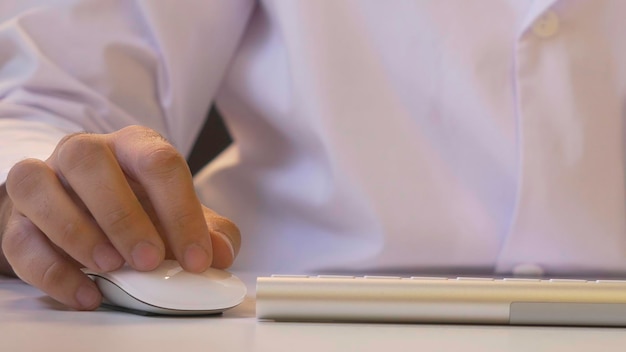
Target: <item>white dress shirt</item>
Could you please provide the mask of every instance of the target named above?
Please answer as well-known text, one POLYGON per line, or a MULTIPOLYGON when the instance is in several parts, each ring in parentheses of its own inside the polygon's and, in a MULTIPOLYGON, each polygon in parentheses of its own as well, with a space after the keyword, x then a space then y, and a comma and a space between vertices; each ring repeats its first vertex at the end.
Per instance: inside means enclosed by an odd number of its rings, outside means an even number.
POLYGON ((626 108, 626 1, 510 0, 393 0, 225 0, 50 0, 42 1, 4 0, 0 6, 0 171, 3 178, 14 162, 26 156, 47 157, 60 137, 74 131, 110 132, 134 123, 160 130, 182 153, 189 153, 210 103, 218 103, 235 143, 195 178, 202 202, 235 221, 242 229, 243 247, 234 269, 276 273, 329 272, 347 270, 384 271, 493 270, 504 273, 528 267, 551 273, 626 272, 625 112, 626 108))

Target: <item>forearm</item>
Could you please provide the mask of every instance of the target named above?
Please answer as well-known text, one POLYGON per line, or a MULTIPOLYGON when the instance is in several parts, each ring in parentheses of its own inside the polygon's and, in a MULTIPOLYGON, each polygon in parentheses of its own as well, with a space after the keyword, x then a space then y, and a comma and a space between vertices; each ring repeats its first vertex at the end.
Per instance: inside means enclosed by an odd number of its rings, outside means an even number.
MULTIPOLYGON (((0 244, 1 244, 8 220, 9 217, 12 210, 12 204, 7 194, 5 185, 3 183, 0 187, 0 244)), ((4 253, 0 246, 0 275, 8 275, 13 276, 15 275, 9 264, 6 259, 4 253)))

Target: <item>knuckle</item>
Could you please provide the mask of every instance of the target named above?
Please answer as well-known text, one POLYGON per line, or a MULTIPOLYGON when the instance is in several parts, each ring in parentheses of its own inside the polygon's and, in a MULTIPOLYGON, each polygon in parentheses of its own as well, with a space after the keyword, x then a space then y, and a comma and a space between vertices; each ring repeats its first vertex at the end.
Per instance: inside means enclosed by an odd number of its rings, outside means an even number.
POLYGON ((164 142, 168 142, 166 138, 162 136, 159 132, 147 127, 138 125, 130 125, 119 130, 117 133, 125 135, 131 135, 139 139, 144 139, 157 141, 164 142))
POLYGON ((28 198, 37 192, 38 189, 49 170, 43 161, 35 159, 26 159, 19 162, 12 167, 7 175, 6 184, 7 194, 13 199, 28 198))
POLYGON ((120 207, 110 211, 105 215, 103 219, 105 223, 106 228, 110 231, 114 233, 132 227, 139 212, 139 206, 130 206, 126 207, 120 207))
POLYGON ((223 216, 218 215, 215 219, 215 221, 221 229, 225 229, 229 232, 236 233, 238 234, 240 232, 239 229, 235 223, 229 219, 223 216))
POLYGON ((52 261, 50 264, 45 266, 45 269, 33 268, 33 270, 37 270, 41 272, 36 280, 41 288, 45 290, 48 289, 58 287, 64 282, 67 275, 64 263, 59 261, 52 261))
POLYGON ((70 221, 65 224, 61 229, 60 233, 57 240, 55 241, 58 246, 64 249, 76 248, 82 243, 78 224, 75 222, 70 221))
POLYGON ((139 160, 139 171, 146 174, 166 177, 169 176, 173 176, 177 175, 179 171, 187 169, 187 165, 185 160, 179 152, 172 146, 166 143, 159 143, 146 153, 145 157, 139 160))
POLYGON ((105 154, 109 152, 108 147, 103 139, 96 135, 83 133, 68 136, 61 141, 58 148, 57 155, 59 166, 63 171, 70 171, 75 168, 81 166, 88 166, 99 161, 105 154))
POLYGON ((70 140, 76 137, 87 133, 83 132, 76 132, 78 133, 73 133, 66 135, 59 141, 57 145, 57 149, 64 145, 66 143, 70 140))
POLYGON ((24 281, 30 284, 35 284, 32 279, 32 260, 28 260, 32 251, 32 239, 30 230, 26 219, 19 221, 12 221, 7 227, 2 237, 1 247, 7 261, 16 275, 24 281))
POLYGON ((21 253, 25 252, 26 248, 28 247, 29 237, 28 231, 24 227, 14 224, 12 224, 6 228, 5 232, 2 237, 2 250, 6 258, 10 263, 14 257, 19 257, 21 253))
POLYGON ((219 215, 215 215, 215 216, 211 218, 211 224, 210 229, 213 231, 217 231, 223 233, 230 238, 233 244, 238 245, 242 236, 238 227, 234 222, 227 218, 219 215))
POLYGON ((173 217, 174 222, 179 230, 183 230, 189 227, 190 224, 197 224, 200 219, 195 212, 187 211, 178 211, 173 217))

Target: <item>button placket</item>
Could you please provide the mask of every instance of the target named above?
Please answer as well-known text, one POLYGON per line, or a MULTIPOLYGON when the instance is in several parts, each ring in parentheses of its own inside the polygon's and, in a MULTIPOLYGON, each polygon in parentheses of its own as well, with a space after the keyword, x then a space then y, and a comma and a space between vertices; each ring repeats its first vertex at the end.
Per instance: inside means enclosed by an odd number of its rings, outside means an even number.
POLYGON ((605 270, 609 268, 624 268, 623 237, 626 226, 623 219, 625 205, 617 195, 624 191, 623 171, 621 103, 611 90, 613 79, 608 75, 585 75, 581 68, 602 72, 611 70, 605 67, 614 53, 615 47, 602 41, 584 41, 580 39, 596 37, 602 32, 597 26, 590 25, 585 18, 562 7, 558 12, 548 8, 531 17, 520 32, 515 50, 516 94, 519 124, 520 162, 518 203, 512 226, 498 261, 498 271, 525 276, 539 274, 543 271, 554 272, 584 267, 588 270, 605 270), (563 18, 567 18, 567 33, 560 33, 565 29, 563 18), (599 241, 589 234, 602 234, 599 241))

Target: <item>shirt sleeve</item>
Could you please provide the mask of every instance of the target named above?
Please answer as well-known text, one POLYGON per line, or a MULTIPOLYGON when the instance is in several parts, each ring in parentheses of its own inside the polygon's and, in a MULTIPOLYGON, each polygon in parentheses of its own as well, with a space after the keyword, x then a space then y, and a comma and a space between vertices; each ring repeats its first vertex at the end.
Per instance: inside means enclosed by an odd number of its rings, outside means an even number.
POLYGON ((8 171, 14 163, 26 157, 47 158, 59 140, 67 134, 80 131, 108 133, 133 123, 156 129, 167 138, 184 154, 189 152, 231 58, 234 54, 254 7, 254 0, 187 0, 183 1, 153 0, 28 1, 16 0, 3 0, 0 27, 0 183, 5 181, 8 171))

